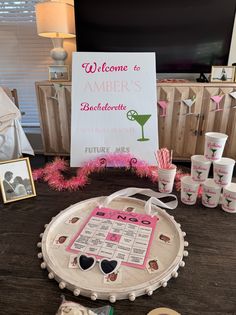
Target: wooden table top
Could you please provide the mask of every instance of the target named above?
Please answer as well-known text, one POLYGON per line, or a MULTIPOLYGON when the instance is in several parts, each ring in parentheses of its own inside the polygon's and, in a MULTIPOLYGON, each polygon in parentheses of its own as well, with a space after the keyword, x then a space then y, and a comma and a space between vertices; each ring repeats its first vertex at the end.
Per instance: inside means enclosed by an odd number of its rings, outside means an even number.
MULTIPOLYGON (((80 191, 74 192, 58 192, 50 190, 46 183, 36 183, 37 197, 7 204, 0 204, 0 248, 1 252, 0 261, 0 284, 1 288, 0 309, 0 314, 15 315, 55 315, 61 301, 61 294, 65 295, 66 299, 80 303, 88 307, 98 307, 108 304, 108 301, 93 301, 82 296, 76 297, 68 290, 60 290, 56 281, 48 279, 48 273, 40 268, 41 261, 37 258, 38 249, 36 245, 39 240, 39 235, 44 231, 44 224, 48 223, 58 212, 77 202, 94 197, 108 195, 117 190, 128 187, 142 187, 157 190, 157 185, 152 183, 147 179, 141 179, 130 173, 120 170, 111 169, 99 174, 92 174, 91 182, 80 191)), ((219 208, 213 209, 204 208, 199 201, 196 206, 187 206, 180 203, 177 209, 169 211, 187 234, 186 239, 189 243, 189 257, 185 258, 186 266, 179 271, 179 278, 169 280, 167 287, 156 290, 152 296, 145 296, 139 297, 133 302, 126 300, 116 302, 113 306, 116 315, 138 315, 147 314, 150 310, 160 307, 166 307, 174 309, 183 315, 236 315, 236 215, 226 213, 219 208)))

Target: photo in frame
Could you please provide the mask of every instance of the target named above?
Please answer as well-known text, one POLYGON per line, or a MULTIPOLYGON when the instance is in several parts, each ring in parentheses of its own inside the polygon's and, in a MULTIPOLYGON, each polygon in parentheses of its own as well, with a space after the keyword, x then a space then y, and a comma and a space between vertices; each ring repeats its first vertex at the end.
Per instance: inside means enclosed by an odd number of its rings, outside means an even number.
POLYGON ((4 203, 6 203, 28 198, 36 196, 36 193, 30 165, 29 158, 19 158, 21 159, 9 160, 0 162, 0 183, 3 200, 4 203))
POLYGON ((220 82, 224 83, 230 82, 234 82, 235 78, 235 67, 233 66, 212 66, 211 77, 211 82, 220 82))
POLYGON ((69 81, 70 79, 69 70, 69 66, 67 65, 51 65, 53 66, 49 66, 49 81, 56 82, 65 81, 69 81))

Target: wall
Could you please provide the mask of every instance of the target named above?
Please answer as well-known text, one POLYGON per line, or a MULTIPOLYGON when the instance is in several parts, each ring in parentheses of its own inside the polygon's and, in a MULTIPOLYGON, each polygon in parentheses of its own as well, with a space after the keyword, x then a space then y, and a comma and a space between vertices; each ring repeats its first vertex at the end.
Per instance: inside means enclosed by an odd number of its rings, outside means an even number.
MULTIPOLYGON (((66 64, 70 65, 71 67, 72 61, 72 54, 75 50, 76 52, 76 39, 74 38, 72 39, 65 39, 64 42, 64 47, 68 54, 68 56, 66 60, 66 64)), ((74 0, 55 0, 58 2, 64 2, 70 4, 74 6, 74 0)), ((50 0, 52 1, 54 0, 50 0)))
POLYGON ((232 65, 232 63, 236 63, 236 16, 235 18, 233 32, 231 42, 230 54, 229 56, 228 65, 232 65))

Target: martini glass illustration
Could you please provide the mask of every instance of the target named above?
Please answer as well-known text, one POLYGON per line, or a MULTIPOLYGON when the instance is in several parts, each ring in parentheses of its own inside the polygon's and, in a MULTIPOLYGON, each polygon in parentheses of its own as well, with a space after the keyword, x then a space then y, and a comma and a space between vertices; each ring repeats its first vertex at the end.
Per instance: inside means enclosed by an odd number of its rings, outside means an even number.
POLYGON ((54 96, 50 96, 51 99, 54 99, 58 101, 58 94, 61 89, 63 86, 62 84, 53 83, 53 86, 55 90, 55 92, 54 96))
POLYGON ((192 193, 186 193, 188 197, 188 201, 192 200, 191 199, 192 193))
POLYGON ((222 179, 224 175, 218 174, 217 175, 219 178, 219 183, 223 182, 222 181, 222 179))
POLYGON ((139 141, 147 141, 150 139, 144 137, 144 126, 151 116, 150 114, 146 114, 140 115, 134 110, 129 110, 127 113, 127 117, 130 121, 134 121, 135 120, 141 127, 142 137, 136 140, 139 141))
POLYGON ((191 109, 192 109, 192 107, 195 102, 196 98, 195 94, 193 97, 189 99, 183 100, 184 104, 187 105, 188 109, 188 113, 187 111, 186 115, 190 115, 194 114, 191 109))
POLYGON ((216 107, 215 111, 221 111, 224 109, 220 108, 220 102, 222 99, 224 95, 215 95, 217 96, 212 96, 211 99, 216 103, 216 107))
POLYGON ((212 152, 212 158, 215 157, 215 152, 216 154, 217 149, 212 148, 210 149, 212 152))
POLYGON ((211 196, 206 194, 206 198, 207 198, 206 202, 209 203, 209 199, 210 201, 211 196))
POLYGON ((232 201, 232 200, 226 198, 225 200, 226 200, 227 204, 228 208, 229 206, 232 201))
POLYGON ((165 188, 167 184, 165 183, 160 183, 163 185, 163 189, 165 192, 165 188))
POLYGON ((158 100, 158 104, 162 109, 162 115, 161 113, 160 117, 165 117, 167 114, 167 109, 168 103, 165 101, 160 100, 159 102, 158 100))
POLYGON ((201 176, 202 172, 200 171, 196 171, 197 175, 197 178, 200 179, 201 179, 201 176))

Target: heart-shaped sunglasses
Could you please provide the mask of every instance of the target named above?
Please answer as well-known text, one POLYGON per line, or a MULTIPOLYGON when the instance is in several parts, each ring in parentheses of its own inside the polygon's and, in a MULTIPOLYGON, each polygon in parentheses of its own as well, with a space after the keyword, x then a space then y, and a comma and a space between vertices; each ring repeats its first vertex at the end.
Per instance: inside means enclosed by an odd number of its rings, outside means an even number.
POLYGON ((120 261, 116 260, 109 260, 105 258, 102 259, 98 261, 94 256, 90 256, 83 254, 82 254, 78 256, 77 263, 79 267, 82 271, 88 271, 92 269, 95 265, 97 261, 99 264, 100 271, 105 275, 108 275, 114 272, 118 269, 120 265, 120 261))

